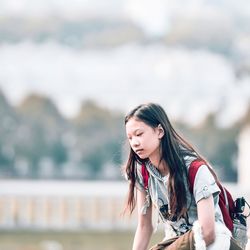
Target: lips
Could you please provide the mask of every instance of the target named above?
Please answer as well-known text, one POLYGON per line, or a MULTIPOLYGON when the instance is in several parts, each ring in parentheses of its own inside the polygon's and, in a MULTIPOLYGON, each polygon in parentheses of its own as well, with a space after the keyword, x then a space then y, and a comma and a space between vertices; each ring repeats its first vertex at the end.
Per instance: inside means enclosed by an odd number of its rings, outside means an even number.
POLYGON ((138 149, 134 152, 136 152, 136 154, 138 154, 142 153, 143 149, 138 149))

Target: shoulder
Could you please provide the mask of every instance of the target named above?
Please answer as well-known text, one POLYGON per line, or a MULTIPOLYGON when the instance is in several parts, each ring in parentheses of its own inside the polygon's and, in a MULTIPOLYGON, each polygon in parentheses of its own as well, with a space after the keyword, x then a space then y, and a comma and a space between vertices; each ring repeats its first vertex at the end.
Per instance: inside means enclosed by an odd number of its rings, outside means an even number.
POLYGON ((206 164, 202 164, 198 169, 194 179, 193 189, 193 193, 196 201, 197 202, 203 198, 209 198, 212 194, 215 200, 218 194, 219 196, 220 190, 218 186, 214 177, 206 164))
POLYGON ((212 171, 205 160, 198 158, 190 157, 187 161, 188 175, 191 182, 196 181, 196 179, 200 179, 200 178, 204 179, 208 179, 205 181, 213 182, 211 183, 215 182, 215 179, 213 173, 212 175, 212 171))
POLYGON ((142 163, 136 162, 135 167, 135 171, 134 169, 135 173, 136 185, 140 190, 144 190, 145 189, 144 185, 145 187, 145 176, 144 172, 147 171, 145 166, 144 163, 142 163))
POLYGON ((189 169, 193 162, 198 161, 198 157, 194 155, 190 155, 186 154, 186 156, 185 154, 183 158, 185 163, 185 164, 188 170, 189 170, 189 169))

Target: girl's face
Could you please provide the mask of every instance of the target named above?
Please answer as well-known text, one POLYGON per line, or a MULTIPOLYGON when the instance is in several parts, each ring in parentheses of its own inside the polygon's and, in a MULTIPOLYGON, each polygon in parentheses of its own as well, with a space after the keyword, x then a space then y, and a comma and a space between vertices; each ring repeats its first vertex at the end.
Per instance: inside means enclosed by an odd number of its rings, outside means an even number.
POLYGON ((139 157, 139 158, 144 159, 149 158, 152 162, 156 160, 159 160, 160 156, 160 146, 161 138, 163 137, 164 133, 163 129, 159 125, 157 128, 153 128, 148 125, 142 121, 139 120, 133 117, 129 119, 129 120, 126 124, 126 131, 128 140, 132 149, 139 157))

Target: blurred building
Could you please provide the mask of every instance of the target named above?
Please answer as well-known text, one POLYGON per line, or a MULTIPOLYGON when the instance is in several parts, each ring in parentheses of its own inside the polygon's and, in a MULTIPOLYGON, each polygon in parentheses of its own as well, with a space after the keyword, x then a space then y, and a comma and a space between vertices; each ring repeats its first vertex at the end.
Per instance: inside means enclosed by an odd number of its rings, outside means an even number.
POLYGON ((120 182, 95 182, 45 181, 1 181, 0 186, 0 228, 5 229, 34 229, 73 230, 96 229, 100 230, 115 229, 124 230, 133 228, 137 220, 127 217, 121 216, 127 187, 126 183, 120 182))

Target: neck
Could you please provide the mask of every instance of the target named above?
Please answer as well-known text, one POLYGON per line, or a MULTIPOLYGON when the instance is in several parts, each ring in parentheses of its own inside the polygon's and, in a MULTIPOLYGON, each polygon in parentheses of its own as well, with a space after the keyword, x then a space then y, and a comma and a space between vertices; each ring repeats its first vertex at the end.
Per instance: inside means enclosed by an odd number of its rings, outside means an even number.
POLYGON ((159 167, 159 166, 163 161, 161 160, 161 156, 162 154, 160 148, 160 147, 156 150, 155 151, 155 152, 150 155, 149 159, 153 165, 157 168, 159 167))
POLYGON ((169 168, 166 162, 163 160, 160 161, 160 159, 156 160, 155 158, 153 161, 150 158, 151 163, 156 167, 161 174, 163 176, 167 175, 169 172, 169 168))
POLYGON ((150 157, 150 161, 156 168, 160 168, 158 167, 160 166, 162 161, 161 161, 159 157, 150 157))

